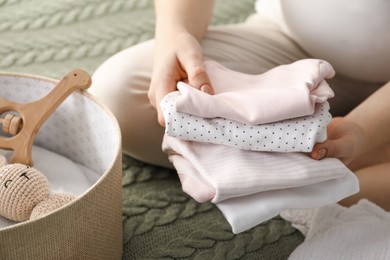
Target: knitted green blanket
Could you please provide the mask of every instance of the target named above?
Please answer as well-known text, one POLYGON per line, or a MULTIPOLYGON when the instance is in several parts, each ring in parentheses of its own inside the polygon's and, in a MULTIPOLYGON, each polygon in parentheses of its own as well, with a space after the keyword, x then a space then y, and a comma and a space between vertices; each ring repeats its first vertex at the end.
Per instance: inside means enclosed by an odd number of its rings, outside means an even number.
MULTIPOLYGON (((211 203, 199 204, 183 193, 177 175, 172 171, 145 164, 125 156, 123 162, 123 234, 124 238, 123 259, 285 259, 303 239, 302 235, 291 227, 289 223, 277 217, 237 236, 232 233, 229 225, 217 208, 211 203)), ((120 50, 153 37, 154 23, 153 1, 149 0, 19 0, 0 0, 0 71, 21 72, 59 78, 77 66, 91 73, 107 58, 120 50)), ((236 23, 242 21, 253 11, 254 0, 217 0, 213 24, 236 23)))

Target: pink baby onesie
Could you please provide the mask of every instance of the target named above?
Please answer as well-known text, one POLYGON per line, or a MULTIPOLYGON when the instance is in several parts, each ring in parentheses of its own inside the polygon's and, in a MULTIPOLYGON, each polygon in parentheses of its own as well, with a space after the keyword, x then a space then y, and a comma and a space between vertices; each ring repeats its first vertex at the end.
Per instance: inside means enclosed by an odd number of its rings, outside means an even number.
POLYGON ((163 151, 168 154, 177 171, 184 191, 199 202, 211 201, 215 203, 229 199, 271 190, 299 187, 345 176, 350 172, 339 160, 332 158, 327 158, 320 161, 314 160, 302 153, 284 153, 256 152, 232 148, 224 145, 218 145, 206 143, 186 141, 165 135, 163 142, 163 151))
POLYGON ((215 61, 206 61, 204 64, 210 78, 215 95, 208 95, 180 81, 177 86, 181 94, 176 101, 176 111, 186 113, 204 118, 224 118, 243 123, 254 124, 261 124, 309 115, 314 113, 316 103, 322 103, 335 95, 325 80, 332 78, 335 74, 331 65, 326 61, 315 59, 303 59, 287 65, 278 66, 260 75, 249 75, 230 70, 215 61))

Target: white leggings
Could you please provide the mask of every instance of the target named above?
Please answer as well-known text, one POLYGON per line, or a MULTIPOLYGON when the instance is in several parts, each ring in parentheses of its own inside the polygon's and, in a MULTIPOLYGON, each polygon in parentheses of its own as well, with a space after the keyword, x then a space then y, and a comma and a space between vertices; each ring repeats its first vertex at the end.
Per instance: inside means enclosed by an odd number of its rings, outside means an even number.
MULTIPOLYGON (((122 132, 123 144, 123 152, 142 161, 153 164, 173 168, 167 157, 162 151, 161 146, 164 129, 157 123, 157 113, 149 102, 147 95, 152 73, 153 61, 154 40, 150 40, 124 50, 111 57, 100 66, 93 75, 93 82, 90 92, 102 100, 111 110, 117 118, 122 132)), ((297 60, 310 57, 297 43, 287 36, 277 25, 256 14, 248 18, 246 22, 240 24, 226 25, 211 27, 201 43, 205 59, 211 59, 219 62, 230 69, 250 74, 260 74, 278 65, 290 63, 297 60)), ((329 83, 335 93, 335 98, 330 100, 332 116, 340 116, 346 114, 369 95, 379 88, 381 84, 369 84, 337 75, 329 83)))

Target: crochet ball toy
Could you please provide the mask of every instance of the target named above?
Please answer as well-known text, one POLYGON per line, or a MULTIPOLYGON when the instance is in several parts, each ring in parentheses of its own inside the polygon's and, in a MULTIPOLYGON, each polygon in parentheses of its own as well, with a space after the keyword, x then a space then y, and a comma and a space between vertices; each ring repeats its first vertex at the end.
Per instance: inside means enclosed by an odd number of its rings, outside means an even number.
POLYGON ((48 180, 45 175, 36 169, 19 163, 12 164, 8 164, 4 156, 0 155, 0 215, 14 221, 23 221, 35 219, 41 217, 70 202, 76 198, 75 196, 66 194, 50 194, 50 189, 48 180))

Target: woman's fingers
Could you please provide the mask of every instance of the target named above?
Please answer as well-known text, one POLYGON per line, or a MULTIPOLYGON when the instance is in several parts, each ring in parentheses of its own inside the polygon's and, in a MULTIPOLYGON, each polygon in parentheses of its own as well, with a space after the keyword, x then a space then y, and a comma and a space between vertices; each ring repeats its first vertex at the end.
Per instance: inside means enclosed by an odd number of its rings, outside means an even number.
POLYGON ((148 95, 150 101, 153 107, 156 108, 158 115, 158 121, 160 125, 165 126, 165 122, 163 114, 160 107, 161 100, 169 93, 177 90, 176 85, 178 81, 184 81, 193 87, 209 94, 213 95, 214 93, 211 83, 203 63, 203 53, 198 41, 191 34, 180 34, 175 40, 173 45, 171 41, 164 48, 160 47, 156 52, 154 69, 148 95))
POLYGON ((188 49, 180 49, 178 53, 178 58, 180 62, 180 65, 185 72, 187 77, 187 83, 193 87, 198 89, 209 94, 214 94, 210 79, 205 69, 203 61, 203 56, 201 48, 198 42, 194 38, 190 38, 186 41, 191 42, 192 48, 188 49))
POLYGON ((312 152, 311 151, 311 156, 313 159, 320 160, 326 157, 329 157, 342 158, 345 156, 345 152, 348 148, 349 147, 342 144, 346 143, 341 140, 329 140, 325 142, 315 145, 312 152))
POLYGON ((163 114, 160 107, 160 103, 164 96, 176 90, 176 83, 174 79, 168 75, 166 74, 160 74, 162 75, 152 77, 151 85, 148 94, 149 99, 153 107, 157 110, 158 120, 159 124, 164 127, 165 127, 165 122, 163 114))
POLYGON ((201 91, 211 95, 214 95, 214 91, 213 88, 208 85, 203 85, 200 89, 201 91))
POLYGON ((328 157, 338 158, 345 164, 350 163, 359 153, 359 148, 362 144, 363 140, 361 140, 363 135, 361 128, 357 125, 353 123, 349 122, 343 118, 334 118, 329 125, 327 133, 329 139, 322 143, 316 144, 310 154, 311 158, 318 160, 328 157))

